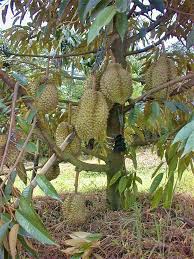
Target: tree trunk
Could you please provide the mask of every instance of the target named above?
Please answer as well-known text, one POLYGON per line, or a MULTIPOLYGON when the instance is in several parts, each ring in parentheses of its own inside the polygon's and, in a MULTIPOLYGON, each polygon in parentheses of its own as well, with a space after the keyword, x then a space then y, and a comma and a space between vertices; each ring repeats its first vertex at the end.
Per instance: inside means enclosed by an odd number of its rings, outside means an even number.
MULTIPOLYGON (((124 168, 124 153, 120 152, 116 152, 113 150, 111 150, 108 156, 108 164, 110 169, 107 173, 107 201, 112 210, 118 210, 122 208, 122 205, 121 198, 117 189, 117 183, 113 184, 114 185, 109 186, 109 183, 111 179, 116 173, 124 168)), ((110 111, 108 121, 107 136, 114 138, 119 135, 123 134, 124 128, 124 120, 123 107, 116 103, 110 111)), ((111 47, 116 62, 121 64, 124 67, 126 67, 126 61, 124 55, 125 49, 126 49, 124 45, 121 40, 117 38, 112 44, 111 47)))

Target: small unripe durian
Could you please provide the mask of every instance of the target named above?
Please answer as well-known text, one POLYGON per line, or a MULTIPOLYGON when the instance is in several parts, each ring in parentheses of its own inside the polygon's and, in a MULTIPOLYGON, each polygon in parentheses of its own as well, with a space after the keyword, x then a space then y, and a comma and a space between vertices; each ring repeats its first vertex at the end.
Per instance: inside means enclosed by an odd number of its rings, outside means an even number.
POLYGON ((94 89, 87 89, 84 93, 80 101, 80 104, 78 109, 76 123, 75 128, 77 133, 81 140, 88 141, 93 138, 93 139, 98 140, 104 138, 106 130, 107 124, 108 113, 109 113, 107 104, 105 98, 101 92, 93 90, 94 89))
MULTIPOLYGON (((13 166, 18 156, 20 151, 18 150, 16 146, 18 138, 18 136, 12 136, 9 143, 8 150, 5 161, 5 165, 8 167, 9 167, 13 166)), ((7 140, 7 136, 5 133, 4 135, 0 135, 0 164, 3 157, 4 152, 7 140)))
POLYGON ((100 83, 100 88, 105 97, 114 103, 124 104, 129 98, 131 96, 132 92, 132 80, 131 75, 127 70, 123 69, 121 65, 117 63, 112 63, 107 66, 107 67, 103 75, 102 76, 100 83))
POLYGON ((55 179, 59 176, 60 172, 60 168, 58 164, 57 164, 55 165, 54 165, 47 171, 45 175, 48 180, 50 181, 55 179))
POLYGON ((57 108, 58 102, 58 93, 57 88, 54 81, 53 80, 49 80, 44 82, 35 84, 35 83, 32 84, 30 88, 30 93, 34 99, 35 101, 35 105, 38 111, 42 112, 44 114, 52 112, 57 108))
MULTIPOLYGON (((58 126, 56 130, 56 143, 60 148, 60 146, 64 141, 69 134, 73 132, 73 126, 68 124, 67 122, 61 122, 58 126)), ((79 155, 80 153, 81 145, 80 140, 76 135, 75 137, 71 143, 67 146, 64 152, 66 153, 70 153, 75 156, 79 155)))
POLYGON ((63 215, 65 220, 68 223, 72 225, 80 225, 85 223, 87 219, 87 210, 85 200, 80 194, 75 194, 73 195, 69 195, 65 200, 63 203, 62 208, 63 215))

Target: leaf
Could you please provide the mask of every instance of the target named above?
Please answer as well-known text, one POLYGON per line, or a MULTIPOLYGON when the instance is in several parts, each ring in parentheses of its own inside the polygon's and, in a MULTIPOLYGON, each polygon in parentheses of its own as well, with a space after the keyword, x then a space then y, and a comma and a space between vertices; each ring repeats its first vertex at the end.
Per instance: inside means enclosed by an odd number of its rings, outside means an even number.
POLYGON ((127 186, 128 180, 126 176, 124 176, 120 179, 119 183, 118 188, 120 194, 122 194, 125 190, 127 186))
POLYGON ((84 13, 87 5, 89 1, 90 0, 80 0, 78 3, 78 12, 81 23, 82 22, 83 24, 85 19, 82 17, 84 17, 84 13))
POLYGON ((13 77, 22 85, 27 85, 28 83, 28 82, 27 78, 23 75, 17 72, 13 71, 12 74, 13 77))
POLYGON ((17 174, 21 180, 22 180, 24 184, 27 184, 27 173, 23 162, 19 162, 16 168, 17 174))
POLYGON ((25 188, 24 189, 22 193, 22 196, 27 199, 30 200, 31 200, 32 195, 33 191, 32 185, 31 187, 30 185, 25 188))
POLYGON ((23 237, 19 236, 18 235, 18 239, 22 245, 24 249, 28 252, 31 257, 32 255, 32 258, 34 258, 38 259, 36 252, 36 250, 31 248, 23 237))
POLYGON ((122 13, 117 13, 116 16, 116 28, 120 36, 122 41, 124 40, 124 37, 127 31, 128 27, 128 22, 127 15, 122 13))
POLYGON ((9 196, 12 192, 13 185, 15 181, 16 177, 16 171, 13 171, 10 176, 6 185, 5 188, 4 192, 6 196, 9 196))
POLYGON ((88 37, 87 41, 88 45, 92 42, 99 33, 100 29, 110 23, 110 22, 116 13, 116 10, 114 6, 109 6, 105 8, 100 12, 91 26, 88 33, 88 37))
POLYGON ((70 2, 70 0, 62 0, 60 4, 58 14, 58 16, 60 19, 63 14, 66 8, 70 2))
POLYGON ((114 175, 113 176, 110 181, 109 183, 109 187, 110 186, 117 182, 117 181, 121 176, 121 171, 119 171, 114 175))
POLYGON ((151 109, 152 111, 151 116, 153 120, 154 118, 154 120, 158 118, 160 115, 160 107, 158 103, 159 102, 153 101, 155 102, 152 102, 151 109))
MULTIPOLYGON (((37 148, 36 144, 35 144, 32 142, 28 142, 26 146, 25 147, 25 151, 31 154, 35 154, 37 152, 37 148)), ((16 145, 19 150, 21 150, 23 146, 25 141, 24 140, 20 140, 17 144, 18 145, 16 145)))
POLYGON ((18 121, 19 125, 24 132, 28 134, 29 130, 30 130, 30 126, 28 122, 21 117, 19 115, 17 118, 17 123, 18 121))
POLYGON ((163 188, 162 187, 158 188, 158 189, 155 193, 153 198, 151 202, 152 208, 154 208, 158 207, 159 203, 161 200, 163 192, 163 188))
POLYGON ((154 179, 150 187, 149 192, 153 193, 159 185, 161 182, 163 178, 163 173, 161 173, 157 175, 154 179))
POLYGON ((192 29, 188 35, 186 41, 186 45, 187 49, 188 49, 194 46, 194 27, 193 25, 192 29))
POLYGON ((47 85, 40 85, 37 91, 36 92, 35 97, 37 98, 41 96, 45 90, 46 86, 47 85))
POLYGON ((16 246, 17 242, 17 237, 19 229, 19 224, 15 224, 11 229, 9 233, 9 245, 12 258, 15 259, 17 254, 16 246))
POLYGON ((8 4, 6 4, 4 9, 2 11, 2 20, 5 25, 6 19, 6 17, 8 9, 8 4))
POLYGON ((165 162, 161 162, 156 169, 152 175, 151 178, 153 178, 157 173, 160 169, 164 163, 165 162))
POLYGON ((100 2, 99 3, 91 12, 90 19, 91 21, 95 19, 93 18, 96 18, 99 13, 107 6, 113 1, 111 0, 104 0, 100 2))
POLYGON ((41 190, 47 195, 57 200, 61 201, 60 197, 53 186, 50 182, 46 177, 45 175, 37 175, 36 178, 37 183, 41 190))
POLYGON ((165 9, 164 1, 162 0, 149 0, 150 3, 153 8, 154 6, 154 8, 162 13, 164 13, 164 7, 165 9))
POLYGON ((31 123, 37 113, 37 110, 33 108, 30 110, 30 112, 26 120, 27 120, 28 123, 31 123))
POLYGON ((191 110, 186 104, 179 102, 175 102, 176 107, 180 110, 186 113, 190 113, 191 111, 191 110))
POLYGON ((138 182, 142 185, 143 183, 141 178, 137 176, 136 176, 135 180, 138 182))
POLYGON ((188 139, 185 146, 184 151, 181 157, 182 157, 191 152, 194 151, 194 129, 193 131, 188 138, 188 139))
POLYGON ((177 108, 174 102, 170 101, 165 101, 164 104, 171 112, 176 112, 177 110, 177 108))
POLYGON ((183 127, 177 134, 174 139, 172 144, 174 144, 178 142, 182 142, 188 138, 194 130, 194 120, 190 122, 183 127))
POLYGON ((86 19, 87 15, 91 10, 97 6, 97 4, 100 4, 98 3, 102 1, 100 0, 89 0, 85 7, 83 14, 83 16, 81 18, 82 24, 86 19))
POLYGON ((4 223, 2 226, 0 221, 0 245, 1 245, 8 231, 10 222, 4 223))
POLYGON ((30 202, 23 197, 21 195, 19 205, 19 209, 16 210, 15 216, 17 221, 31 236, 39 241, 44 244, 54 245, 55 243, 50 236, 48 232, 44 226, 41 220, 35 211, 31 206, 30 202))
POLYGON ((116 8, 118 12, 123 13, 127 11, 130 6, 131 0, 116 0, 115 5, 116 3, 116 8))

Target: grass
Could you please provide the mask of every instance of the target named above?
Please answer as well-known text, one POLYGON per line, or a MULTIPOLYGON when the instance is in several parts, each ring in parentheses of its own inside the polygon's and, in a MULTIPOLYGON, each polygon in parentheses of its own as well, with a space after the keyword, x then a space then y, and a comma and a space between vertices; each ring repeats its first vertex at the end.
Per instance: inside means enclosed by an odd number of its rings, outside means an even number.
MULTIPOLYGON (((137 157, 138 164, 137 175, 142 179, 143 185, 138 183, 138 187, 140 191, 148 191, 152 180, 151 177, 153 173, 157 167, 159 165, 160 161, 156 155, 151 153, 150 149, 143 149, 139 151, 137 157)), ((79 192, 89 192, 95 190, 100 190, 106 188, 106 176, 104 173, 82 172, 81 171, 79 181, 79 192)), ((74 186, 75 172, 74 167, 70 164, 65 164, 61 163, 60 166, 60 170, 61 172, 58 178, 52 181, 53 185, 58 192, 59 193, 66 192, 70 192, 74 191, 74 186)), ((176 191, 179 192, 189 193, 190 195, 194 196, 194 192, 193 188, 194 184, 194 179, 193 175, 191 171, 185 171, 183 175, 182 180, 177 185, 176 191)), ((129 160, 127 160, 126 164, 128 171, 134 170, 133 163, 129 160)), ((16 185, 21 191, 26 186, 18 179, 16 181, 16 185)), ((36 187, 33 195, 44 195, 44 193, 37 187, 36 187)), ((164 172, 164 176, 166 173, 166 167, 165 165, 161 167, 159 172, 164 172)), ((31 176, 31 172, 28 173, 29 180, 31 176)))

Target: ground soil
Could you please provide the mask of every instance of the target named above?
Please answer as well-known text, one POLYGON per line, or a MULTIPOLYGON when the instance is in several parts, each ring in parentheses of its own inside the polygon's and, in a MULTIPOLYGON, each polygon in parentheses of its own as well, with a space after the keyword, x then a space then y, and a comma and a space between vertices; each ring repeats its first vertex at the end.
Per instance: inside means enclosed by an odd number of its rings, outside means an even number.
MULTIPOLYGON (((34 201, 36 209, 52 236, 60 246, 60 249, 53 246, 40 245, 34 242, 33 245, 37 251, 39 259, 55 259, 70 258, 62 250, 66 249, 65 240, 69 239, 69 234, 75 231, 84 231, 92 233, 101 233, 102 237, 99 246, 93 250, 93 255, 89 258, 98 258, 94 256, 95 253, 106 259, 114 259, 118 258, 123 259, 138 259, 142 258, 161 259, 159 258, 177 259, 194 258, 194 238, 193 234, 194 226, 194 198, 180 194, 177 194, 174 198, 171 209, 165 209, 161 207, 155 210, 151 209, 148 194, 140 194, 134 207, 127 211, 112 211, 106 208, 105 193, 99 192, 91 194, 84 194, 89 212, 87 220, 85 224, 73 226, 64 221, 60 202, 51 199, 47 197, 36 197, 34 201)), ((61 198, 65 199, 68 194, 63 194, 61 198)), ((26 255, 22 258, 32 258, 26 255)))

